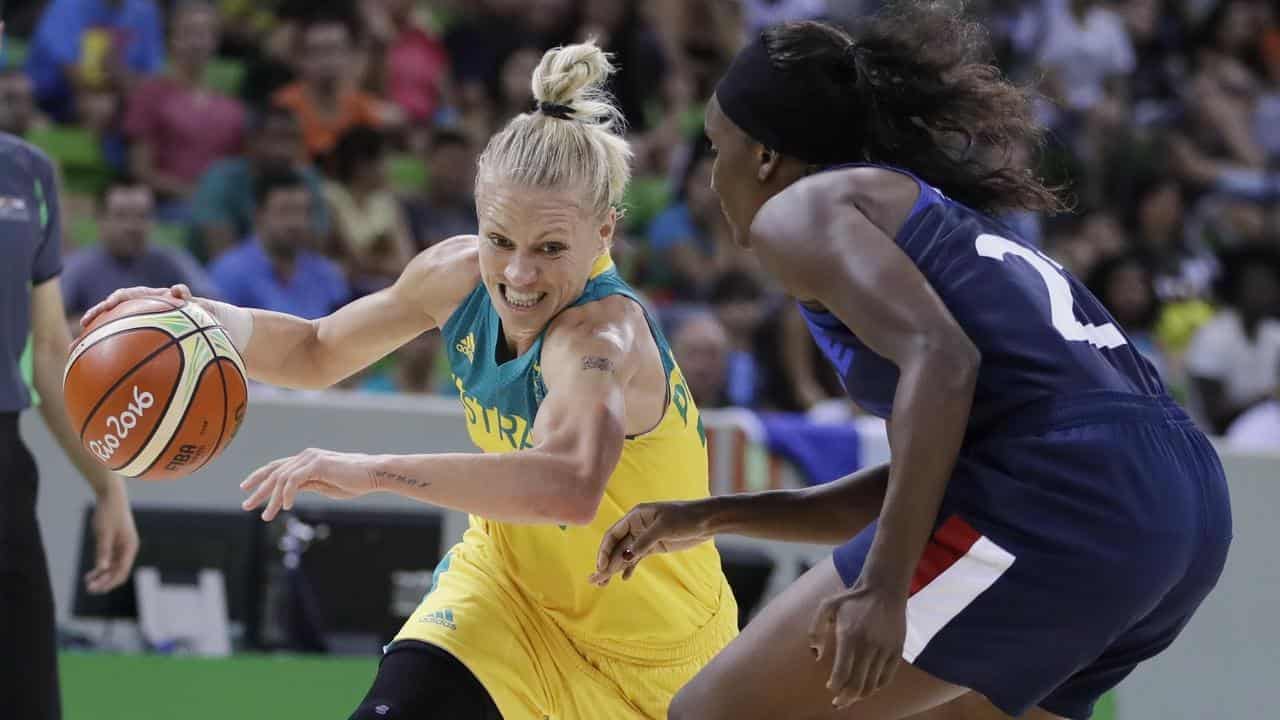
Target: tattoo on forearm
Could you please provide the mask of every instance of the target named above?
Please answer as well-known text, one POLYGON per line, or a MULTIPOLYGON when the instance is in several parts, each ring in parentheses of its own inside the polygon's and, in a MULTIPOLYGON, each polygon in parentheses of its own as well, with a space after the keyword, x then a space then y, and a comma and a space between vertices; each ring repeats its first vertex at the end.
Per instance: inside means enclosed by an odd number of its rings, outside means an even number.
POLYGON ((412 488, 424 488, 430 486, 431 482, 410 477, 403 474, 382 470, 369 470, 370 477, 376 484, 397 483, 412 488))
POLYGON ((614 372, 614 364, 612 360, 608 358, 597 356, 584 356, 582 363, 582 370, 599 370, 605 372, 614 372))

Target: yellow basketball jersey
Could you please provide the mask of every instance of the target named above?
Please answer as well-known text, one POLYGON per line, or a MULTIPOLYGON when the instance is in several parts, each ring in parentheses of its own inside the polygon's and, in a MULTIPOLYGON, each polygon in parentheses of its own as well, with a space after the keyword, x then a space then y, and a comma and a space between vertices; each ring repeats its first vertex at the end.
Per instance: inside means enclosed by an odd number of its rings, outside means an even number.
MULTIPOLYGON (((588 582, 604 532, 636 505, 647 501, 697 499, 708 495, 708 464, 701 418, 665 339, 651 317, 648 321, 668 375, 667 404, 661 422, 651 431, 627 439, 594 521, 585 526, 534 525, 499 522, 472 515, 464 546, 482 553, 507 572, 513 584, 576 642, 608 652, 639 652, 675 649, 716 616, 737 611, 724 605, 733 602, 713 542, 683 552, 648 557, 628 582, 617 578, 603 589, 588 582)), ((483 285, 478 286, 442 327, 451 367, 472 440, 484 452, 511 452, 532 446, 529 435, 539 403, 546 394, 540 367, 542 337, 524 354, 505 363, 496 362, 501 324, 483 285)), ((576 306, 616 294, 638 301, 633 290, 620 279, 607 255, 597 265, 576 306)))

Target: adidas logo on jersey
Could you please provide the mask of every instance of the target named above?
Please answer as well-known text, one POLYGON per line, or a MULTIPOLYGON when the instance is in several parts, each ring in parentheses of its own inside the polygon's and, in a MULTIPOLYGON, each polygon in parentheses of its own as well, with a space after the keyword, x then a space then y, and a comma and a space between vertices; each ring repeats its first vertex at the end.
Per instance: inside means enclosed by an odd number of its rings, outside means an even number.
POLYGON ((467 358, 468 362, 474 362, 475 346, 476 348, 474 333, 470 333, 455 345, 456 350, 467 358))
POLYGON ((456 630, 456 626, 452 609, 443 609, 431 613, 423 617, 420 621, 440 625, 451 630, 456 630))

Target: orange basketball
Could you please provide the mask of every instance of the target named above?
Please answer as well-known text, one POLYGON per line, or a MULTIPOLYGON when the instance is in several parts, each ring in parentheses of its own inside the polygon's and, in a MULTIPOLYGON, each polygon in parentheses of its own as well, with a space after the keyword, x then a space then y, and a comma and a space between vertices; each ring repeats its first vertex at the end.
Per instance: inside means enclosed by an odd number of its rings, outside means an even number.
POLYGON ((65 407, 84 447, 105 466, 126 476, 151 480, 174 480, 199 470, 228 446, 243 420, 248 394, 243 361, 223 328, 200 306, 171 298, 147 298, 124 302, 96 320, 74 344, 64 374, 65 407))

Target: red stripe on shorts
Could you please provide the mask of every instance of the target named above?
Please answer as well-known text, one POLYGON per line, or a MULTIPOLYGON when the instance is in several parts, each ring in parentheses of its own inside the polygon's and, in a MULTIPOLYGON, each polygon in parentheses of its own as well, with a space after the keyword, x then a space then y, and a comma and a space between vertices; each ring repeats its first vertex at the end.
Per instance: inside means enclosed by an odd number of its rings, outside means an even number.
POLYGON ((957 515, 952 515, 936 530, 926 547, 913 575, 910 591, 911 596, 916 594, 968 553, 970 549, 981 537, 980 533, 957 515))

